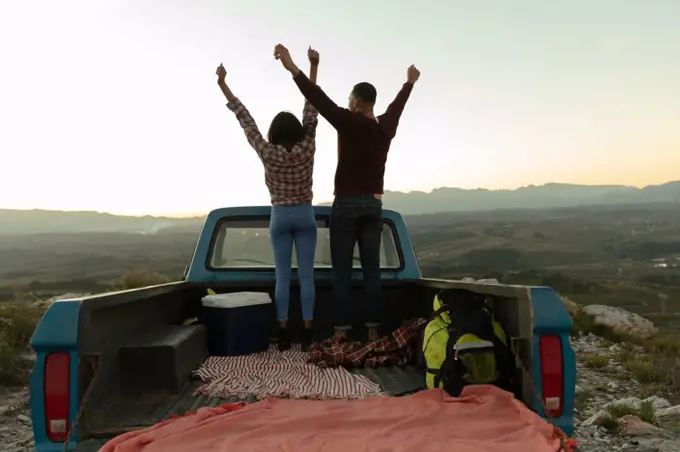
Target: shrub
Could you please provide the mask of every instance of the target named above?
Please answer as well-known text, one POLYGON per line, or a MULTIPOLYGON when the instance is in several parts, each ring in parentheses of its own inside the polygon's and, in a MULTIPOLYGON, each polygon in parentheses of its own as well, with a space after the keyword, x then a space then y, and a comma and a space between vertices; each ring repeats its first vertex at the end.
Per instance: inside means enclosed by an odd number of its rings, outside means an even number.
POLYGON ((587 355, 583 357, 586 367, 597 369, 603 368, 607 366, 609 362, 609 358, 600 355, 590 354, 592 355, 587 355))
POLYGON ((658 385, 666 387, 676 394, 680 394, 680 339, 669 334, 661 334, 653 338, 642 342, 638 345, 636 351, 624 348, 619 355, 619 359, 624 367, 628 369, 636 379, 642 383, 658 385))
POLYGON ((32 364, 28 358, 30 340, 37 324, 42 316, 44 308, 24 302, 9 302, 0 304, 0 385, 6 385, 25 384, 28 373, 32 364))
POLYGON ((631 415, 639 417, 642 420, 650 424, 654 424, 656 420, 653 406, 651 402, 643 402, 639 409, 628 405, 617 405, 608 407, 607 411, 616 419, 618 419, 626 415, 631 415))

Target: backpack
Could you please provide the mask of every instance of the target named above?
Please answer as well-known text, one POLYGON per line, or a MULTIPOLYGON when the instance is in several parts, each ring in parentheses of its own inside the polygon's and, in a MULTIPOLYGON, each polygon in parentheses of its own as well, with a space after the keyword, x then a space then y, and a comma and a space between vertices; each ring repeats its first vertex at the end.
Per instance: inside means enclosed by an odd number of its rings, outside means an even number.
POLYGON ((513 391, 514 357, 507 343, 506 335, 500 323, 496 321, 493 314, 484 297, 464 290, 448 290, 435 295, 433 305, 434 312, 432 318, 425 328, 423 340, 423 352, 426 368, 426 383, 428 389, 442 388, 452 396, 459 396, 464 386, 471 384, 493 384, 505 390, 513 391))

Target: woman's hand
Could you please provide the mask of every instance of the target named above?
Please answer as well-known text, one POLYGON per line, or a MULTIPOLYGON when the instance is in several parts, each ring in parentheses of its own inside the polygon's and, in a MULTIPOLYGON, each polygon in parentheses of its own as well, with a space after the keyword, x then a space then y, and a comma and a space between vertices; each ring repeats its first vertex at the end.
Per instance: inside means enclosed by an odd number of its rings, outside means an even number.
POLYGON ((216 70, 216 74, 218 78, 217 82, 224 95, 229 102, 232 102, 235 98, 234 94, 231 91, 227 85, 225 79, 227 74, 226 70, 221 63, 216 70))
POLYGON ((218 84, 224 84, 227 73, 226 69, 223 66, 223 64, 220 64, 217 69, 216 72, 217 77, 218 75, 218 81, 217 79, 218 84))

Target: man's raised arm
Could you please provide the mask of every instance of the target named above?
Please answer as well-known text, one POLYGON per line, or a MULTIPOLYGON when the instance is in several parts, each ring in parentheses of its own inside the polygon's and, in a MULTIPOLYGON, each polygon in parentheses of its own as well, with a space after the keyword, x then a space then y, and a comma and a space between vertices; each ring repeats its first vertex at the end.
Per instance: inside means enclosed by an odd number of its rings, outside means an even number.
MULTIPOLYGON (((318 110, 305 98, 302 116, 302 123, 308 138, 316 138, 316 129, 318 125, 318 110)), ((310 62, 310 81, 315 84, 317 80, 319 61, 319 52, 309 47, 308 52, 308 58, 310 62)), ((309 147, 309 149, 314 150, 314 147, 309 147)))
POLYGON ((285 46, 278 44, 275 48, 274 55, 277 60, 281 61, 283 67, 291 73, 296 84, 303 95, 319 112, 324 117, 337 129, 343 127, 347 119, 350 114, 349 110, 340 107, 331 100, 318 85, 315 85, 295 64, 292 59, 288 50, 285 46))
POLYGON ((396 134, 396 131, 402 114, 415 82, 419 79, 420 71, 412 64, 407 71, 407 80, 402 87, 402 88, 393 101, 388 107, 385 113, 381 117, 381 122, 393 138, 396 134))
POLYGON ((311 45, 308 49, 308 58, 310 62, 310 74, 309 78, 312 83, 316 85, 317 84, 318 72, 319 60, 320 62, 319 52, 311 48, 311 45))

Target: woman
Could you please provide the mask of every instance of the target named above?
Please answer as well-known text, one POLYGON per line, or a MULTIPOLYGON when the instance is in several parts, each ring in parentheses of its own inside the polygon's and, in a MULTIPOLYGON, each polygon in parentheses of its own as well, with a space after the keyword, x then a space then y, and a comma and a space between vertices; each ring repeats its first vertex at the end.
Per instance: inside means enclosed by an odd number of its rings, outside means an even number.
MULTIPOLYGON (((292 347, 288 328, 288 312, 290 296, 291 266, 293 243, 296 251, 301 295, 302 313, 305 327, 301 345, 306 349, 310 344, 315 301, 314 260, 317 237, 316 224, 312 202, 312 178, 315 149, 315 134, 318 123, 318 112, 309 102, 305 101, 302 123, 290 112, 281 112, 274 117, 269 129, 267 140, 263 138, 255 122, 243 104, 233 94, 225 82, 226 70, 221 64, 217 69, 218 83, 228 102, 227 107, 234 112, 250 144, 257 153, 264 166, 266 184, 269 190, 272 206, 270 225, 270 236, 274 254, 276 273, 275 302, 278 320, 280 324, 278 343, 280 351, 292 347)), ((319 59, 319 53, 309 47, 308 54, 310 65, 310 80, 316 84, 319 59)))

